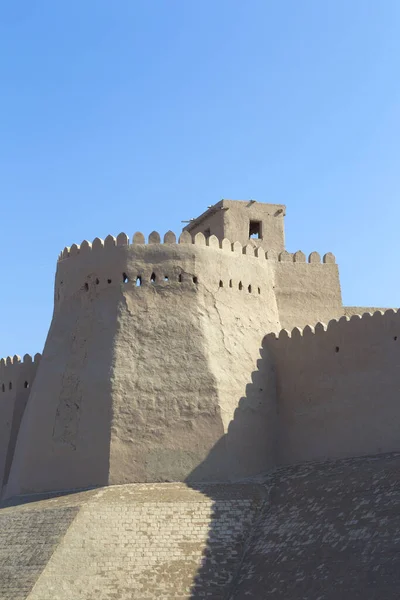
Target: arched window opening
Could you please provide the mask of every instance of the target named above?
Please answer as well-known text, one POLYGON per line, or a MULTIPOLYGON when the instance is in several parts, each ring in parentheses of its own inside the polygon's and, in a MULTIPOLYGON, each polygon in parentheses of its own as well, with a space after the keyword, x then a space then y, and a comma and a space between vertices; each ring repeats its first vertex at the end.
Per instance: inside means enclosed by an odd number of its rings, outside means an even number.
POLYGON ((24 383, 24 387, 25 389, 29 388, 29 384, 28 381, 25 381, 24 383))
POLYGON ((197 276, 193 276, 193 283, 196 284, 198 283, 198 280, 197 276))
POLYGON ((142 278, 139 274, 136 278, 136 287, 140 287, 142 283, 142 278))
POLYGON ((156 281, 156 276, 154 272, 151 274, 150 281, 153 285, 156 281))
POLYGON ((248 292, 251 293, 252 293, 252 287, 250 284, 248 287, 248 292))
POLYGON ((229 287, 232 288, 233 287, 233 283, 231 278, 229 281, 229 287))
POLYGON ((124 272, 122 276, 123 280, 123 283, 126 284, 129 282, 129 279, 126 273, 124 272))
POLYGON ((182 274, 179 274, 178 279, 179 282, 182 282, 182 274))
POLYGON ((219 287, 222 288, 223 286, 223 282, 221 279, 219 282, 219 287))
POLYGON ((168 275, 165 275, 164 277, 164 281, 167 282, 169 282, 169 278, 168 275))
POLYGON ((243 288, 242 282, 240 280, 238 287, 239 290, 242 290, 243 288))

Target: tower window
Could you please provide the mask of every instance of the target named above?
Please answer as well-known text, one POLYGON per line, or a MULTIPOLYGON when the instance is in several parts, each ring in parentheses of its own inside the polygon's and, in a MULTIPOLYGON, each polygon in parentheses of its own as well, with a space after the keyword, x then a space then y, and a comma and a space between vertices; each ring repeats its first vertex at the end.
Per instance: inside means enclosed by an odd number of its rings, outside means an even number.
POLYGON ((251 219, 249 227, 249 238, 256 239, 262 239, 262 225, 261 221, 252 221, 251 219))

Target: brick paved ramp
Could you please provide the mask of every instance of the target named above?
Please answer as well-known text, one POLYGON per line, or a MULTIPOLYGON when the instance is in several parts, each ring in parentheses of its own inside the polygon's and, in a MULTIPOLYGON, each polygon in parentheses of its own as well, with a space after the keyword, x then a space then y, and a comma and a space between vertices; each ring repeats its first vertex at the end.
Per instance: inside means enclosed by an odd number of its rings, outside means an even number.
POLYGON ((271 487, 270 506, 264 506, 252 538, 248 543, 244 560, 229 600, 250 599, 305 600, 400 600, 400 453, 372 458, 353 459, 316 465, 311 464, 279 470, 269 481, 271 487))
POLYGON ((206 596, 217 599, 226 597, 225 593, 236 572, 254 520, 260 509, 265 488, 258 485, 209 485, 195 491, 184 484, 133 484, 105 488, 3 509, 0 513, 4 562, 0 561, 0 600, 7 600, 112 600, 187 599, 206 596))
POLYGON ((169 600, 211 598, 216 600, 267 599, 282 600, 398 600, 400 596, 400 455, 391 455, 285 468, 257 484, 203 486, 195 490, 183 484, 136 484, 110 487, 7 507, 0 510, 0 600, 169 600))

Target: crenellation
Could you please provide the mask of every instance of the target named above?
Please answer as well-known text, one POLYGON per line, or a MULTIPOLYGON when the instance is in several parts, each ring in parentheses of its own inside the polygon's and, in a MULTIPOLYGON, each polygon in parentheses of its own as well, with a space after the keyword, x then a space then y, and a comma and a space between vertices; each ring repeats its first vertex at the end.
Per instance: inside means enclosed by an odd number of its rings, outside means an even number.
POLYGON ((288 252, 285 250, 281 252, 280 252, 278 256, 279 263, 280 262, 292 262, 294 259, 293 254, 288 252))
POLYGON ((98 252, 103 250, 104 248, 104 243, 103 239, 97 237, 93 240, 92 245, 92 252, 98 252))
POLYGON ((306 256, 302 251, 298 251, 293 254, 293 261, 299 263, 306 263, 306 256))
POLYGON ((142 232, 135 232, 132 239, 132 244, 145 244, 145 238, 142 232))
POLYGON ((116 239, 116 245, 119 246, 128 246, 129 244, 129 238, 127 234, 123 232, 119 233, 116 239))
POLYGON ((200 246, 206 246, 206 238, 205 236, 201 231, 194 236, 193 241, 194 244, 200 246))
POLYGON ((335 264, 336 260, 334 255, 330 252, 329 252, 323 255, 323 263, 326 264, 335 264))
POLYGON ((104 243, 104 249, 107 250, 116 246, 116 239, 114 236, 110 235, 109 235, 105 238, 104 243))
POLYGON ((261 246, 259 246, 254 249, 254 256, 261 260, 265 260, 266 258, 266 253, 265 249, 261 246))
POLYGON ((180 234, 179 239, 179 244, 187 244, 191 245, 193 242, 192 237, 189 232, 185 231, 184 231, 180 234))
POLYGON ((210 235, 206 240, 207 244, 206 245, 211 248, 219 249, 220 248, 220 244, 219 239, 214 235, 210 235))
POLYGON ((79 246, 75 243, 70 247, 69 254, 70 257, 75 256, 79 254, 79 246))
POLYGON ((92 251, 92 243, 86 240, 83 240, 80 246, 80 254, 86 254, 92 251))
POLYGON ((170 230, 164 235, 163 242, 165 244, 176 244, 176 237, 175 233, 170 230))
POLYGON ((275 250, 267 250, 265 254, 267 260, 276 262, 278 259, 279 253, 275 250))
POLYGON ((315 251, 311 252, 308 258, 308 262, 311 264, 312 263, 321 263, 321 257, 319 253, 315 251))
POLYGON ((255 250, 254 246, 250 245, 245 245, 247 246, 243 246, 242 251, 243 254, 247 256, 255 256, 255 250))
POLYGON ((232 245, 231 241, 226 238, 223 238, 220 244, 221 249, 225 251, 231 252, 232 250, 232 245))

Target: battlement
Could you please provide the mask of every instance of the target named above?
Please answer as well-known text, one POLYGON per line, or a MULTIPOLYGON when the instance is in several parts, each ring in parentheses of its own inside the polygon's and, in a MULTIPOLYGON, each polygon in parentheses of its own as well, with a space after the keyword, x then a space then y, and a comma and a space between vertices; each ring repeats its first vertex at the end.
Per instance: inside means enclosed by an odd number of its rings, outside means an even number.
POLYGON ((3 484, 7 481, 22 417, 32 388, 41 359, 41 354, 37 353, 34 357, 26 353, 21 361, 21 356, 16 355, 0 359, 0 492, 3 484))
POLYGON ((36 353, 33 358, 30 354, 25 354, 22 359, 19 355, 10 356, 0 359, 0 398, 2 393, 12 392, 15 387, 16 381, 22 379, 25 374, 26 376, 23 383, 25 388, 29 388, 33 382, 31 378, 32 374, 34 374, 41 359, 41 353, 36 353))
MULTIPOLYGON (((109 235, 104 240, 100 238, 95 238, 92 243, 86 240, 79 245, 74 243, 71 247, 65 247, 58 257, 58 263, 68 258, 104 250, 105 251, 118 247, 151 245, 158 244, 171 245, 175 244, 182 245, 193 245, 243 254, 247 256, 254 256, 261 259, 283 262, 321 263, 321 255, 315 251, 311 252, 308 257, 301 251, 290 253, 284 250, 280 252, 251 244, 243 245, 237 241, 233 242, 226 238, 219 239, 214 235, 206 237, 201 231, 193 236, 187 231, 183 231, 178 238, 172 231, 168 231, 163 237, 163 242, 161 242, 161 236, 158 232, 154 231, 149 234, 147 244, 143 233, 137 232, 133 235, 131 245, 126 233, 121 233, 116 237, 109 235)), ((335 264, 335 256, 329 252, 322 256, 322 264, 335 264)))
POLYGON ((97 238, 67 247, 60 253, 57 269, 55 292, 55 307, 57 311, 66 298, 77 293, 84 294, 93 290, 130 289, 161 291, 162 288, 180 288, 183 293, 193 290, 193 286, 216 290, 220 288, 244 291, 261 296, 267 301, 266 290, 273 291, 284 314, 283 326, 293 323, 313 322, 312 314, 316 315, 315 320, 341 315, 341 299, 337 265, 333 254, 329 252, 322 256, 317 252, 312 252, 307 256, 301 251, 292 253, 246 244, 224 238, 220 240, 214 235, 207 237, 201 232, 193 236, 187 231, 183 231, 178 238, 171 230, 162 236, 154 230, 146 239, 142 232, 134 233, 131 244, 127 233, 121 233, 117 236, 109 235, 104 239, 97 238), (291 300, 288 282, 297 294, 305 295, 308 301, 308 313, 304 313, 300 304, 291 300), (287 311, 291 308, 298 307, 295 313, 287 311))
POLYGON ((379 311, 330 320, 327 325, 320 322, 313 327, 296 328, 265 336, 264 345, 270 356, 276 373, 277 399, 281 438, 278 459, 279 464, 382 453, 398 449, 400 436, 400 407, 398 396, 400 385, 400 373, 398 369, 400 350, 400 310, 389 309, 384 312, 379 311))
MULTIPOLYGON (((352 330, 356 331, 360 327, 364 328, 370 325, 382 325, 381 319, 392 325, 394 324, 393 317, 396 317, 399 321, 398 325, 400 329, 400 309, 388 309, 384 310, 378 310, 373 312, 365 312, 362 314, 355 314, 350 317, 345 315, 337 319, 332 319, 327 324, 320 322, 316 323, 315 326, 306 325, 304 328, 295 327, 291 330, 283 329, 277 334, 271 332, 267 337, 274 339, 284 344, 290 340, 296 340, 303 337, 316 336, 320 334, 331 334, 335 336, 342 332, 348 332, 352 330)), ((396 335, 394 340, 397 341, 396 335)))

